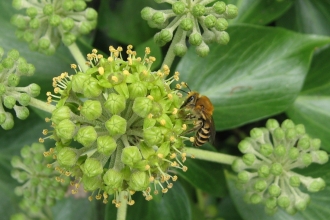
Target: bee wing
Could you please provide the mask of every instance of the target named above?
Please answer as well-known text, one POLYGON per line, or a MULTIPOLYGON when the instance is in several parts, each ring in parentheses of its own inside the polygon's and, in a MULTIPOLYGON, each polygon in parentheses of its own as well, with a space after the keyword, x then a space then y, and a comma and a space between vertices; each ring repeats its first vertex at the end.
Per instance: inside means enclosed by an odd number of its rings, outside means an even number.
POLYGON ((215 139, 216 130, 215 129, 215 125, 213 117, 211 117, 210 126, 210 133, 209 144, 210 142, 213 146, 214 145, 215 139))

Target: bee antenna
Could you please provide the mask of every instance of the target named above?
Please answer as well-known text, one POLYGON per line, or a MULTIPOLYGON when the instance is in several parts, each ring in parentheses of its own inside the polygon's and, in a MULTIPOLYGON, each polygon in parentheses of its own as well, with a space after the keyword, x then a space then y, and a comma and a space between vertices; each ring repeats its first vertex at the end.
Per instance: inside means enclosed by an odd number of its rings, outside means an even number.
POLYGON ((189 93, 183 90, 175 88, 175 89, 185 93, 188 94, 189 94, 189 93))
POLYGON ((191 90, 186 82, 185 85, 189 90, 191 93, 191 90))

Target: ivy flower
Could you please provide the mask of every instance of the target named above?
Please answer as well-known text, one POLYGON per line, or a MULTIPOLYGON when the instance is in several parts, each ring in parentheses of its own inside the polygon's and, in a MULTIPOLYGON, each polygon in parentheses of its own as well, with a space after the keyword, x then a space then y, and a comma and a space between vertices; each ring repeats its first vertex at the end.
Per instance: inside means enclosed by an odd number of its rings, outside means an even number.
POLYGON ((249 137, 240 142, 239 146, 239 150, 244 154, 242 158, 235 160, 232 166, 234 171, 238 172, 238 186, 246 190, 245 199, 246 201, 253 204, 264 203, 265 207, 267 213, 272 214, 276 212, 278 207, 285 209, 288 213, 293 214, 306 208, 310 200, 310 196, 301 190, 301 185, 309 192, 317 192, 321 190, 325 187, 325 181, 321 178, 314 178, 296 173, 295 168, 304 168, 313 163, 323 164, 327 162, 329 158, 325 151, 320 150, 321 143, 319 139, 310 138, 305 132, 304 126, 300 124, 296 125, 290 120, 285 120, 280 126, 277 121, 273 119, 269 119, 266 124, 266 128, 256 128, 252 129, 249 137))
POLYGON ((172 0, 154 0, 158 3, 166 3, 171 4, 172 8, 165 10, 156 10, 146 6, 141 12, 142 18, 148 21, 148 23, 151 27, 161 29, 154 37, 155 42, 161 46, 162 46, 171 41, 175 30, 176 30, 176 38, 174 46, 174 53, 178 56, 182 56, 187 52, 186 37, 189 39, 189 44, 196 46, 196 52, 199 56, 204 57, 209 53, 209 48, 207 44, 213 43, 213 42, 224 45, 229 42, 229 35, 226 31, 228 24, 228 19, 232 19, 237 16, 238 10, 236 6, 231 4, 226 5, 223 1, 209 0, 196 1, 184 0, 180 0, 176 1, 172 0), (210 5, 213 1, 214 3, 210 5))
POLYGON ((8 130, 13 128, 14 124, 14 120, 12 114, 5 109, 12 109, 16 112, 16 117, 22 120, 26 119, 29 115, 29 111, 27 107, 30 103, 32 98, 38 96, 40 92, 40 87, 36 84, 33 83, 25 87, 19 87, 18 85, 20 81, 21 76, 32 76, 35 71, 35 67, 27 62, 22 56, 21 58, 18 51, 13 49, 8 52, 6 57, 4 57, 4 50, 0 46, 0 124, 3 129, 8 130))
POLYGON ((182 164, 186 159, 186 155, 183 151, 184 147, 183 141, 189 138, 182 136, 183 121, 176 115, 182 101, 177 93, 179 91, 170 89, 170 84, 178 78, 178 74, 165 80, 170 71, 167 66, 163 66, 161 70, 153 72, 149 69, 156 58, 149 56, 150 49, 146 48, 144 57, 139 57, 129 44, 127 51, 128 57, 125 61, 121 54, 122 48, 109 47, 110 56, 106 58, 94 51, 87 56, 90 67, 86 72, 81 72, 76 65, 72 65, 76 72, 75 76, 64 73, 53 79, 54 94, 49 92, 48 103, 57 102, 56 108, 52 113, 51 118, 46 120, 52 122, 52 130, 44 130, 45 138, 40 138, 41 143, 48 138, 56 140, 56 147, 50 151, 45 152, 45 156, 53 156, 57 160, 52 164, 62 175, 68 173, 75 178, 77 188, 82 185, 86 191, 96 192, 95 198, 100 200, 103 196, 103 202, 107 204, 109 195, 114 195, 113 203, 119 208, 121 202, 119 194, 123 191, 127 192, 127 202, 131 205, 135 203, 131 196, 134 192, 141 191, 147 200, 152 199, 152 193, 156 194, 160 192, 165 193, 173 186, 172 182, 177 180, 177 176, 166 173, 171 168, 177 168, 186 171, 187 167, 182 164), (151 192, 150 183, 155 190, 151 192))
POLYGON ((52 0, 45 2, 41 1, 41 2, 33 0, 13 0, 12 6, 18 10, 25 10, 25 15, 19 14, 14 15, 11 20, 11 23, 17 27, 16 35, 18 38, 27 42, 31 50, 40 52, 49 55, 55 53, 57 47, 60 45, 61 41, 67 46, 73 44, 80 35, 88 34, 91 30, 95 28, 97 23, 97 12, 91 8, 87 8, 86 0, 52 0))

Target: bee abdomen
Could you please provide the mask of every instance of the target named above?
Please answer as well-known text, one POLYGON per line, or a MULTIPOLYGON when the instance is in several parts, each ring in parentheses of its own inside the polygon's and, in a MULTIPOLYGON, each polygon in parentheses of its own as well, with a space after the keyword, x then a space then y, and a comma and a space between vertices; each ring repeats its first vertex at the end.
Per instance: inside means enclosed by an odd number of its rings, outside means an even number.
POLYGON ((194 142, 194 146, 201 146, 207 142, 208 142, 209 139, 211 134, 210 131, 210 127, 207 123, 203 122, 202 125, 202 127, 198 129, 198 131, 196 133, 194 142))

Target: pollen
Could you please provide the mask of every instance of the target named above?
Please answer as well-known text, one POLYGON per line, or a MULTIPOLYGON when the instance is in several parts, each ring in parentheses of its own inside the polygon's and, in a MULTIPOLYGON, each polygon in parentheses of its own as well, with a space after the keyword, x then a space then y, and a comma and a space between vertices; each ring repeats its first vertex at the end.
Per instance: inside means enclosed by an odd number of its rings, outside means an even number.
POLYGON ((39 143, 44 143, 44 139, 43 138, 39 138, 38 142, 39 140, 39 143))
POLYGON ((112 76, 111 78, 116 84, 118 81, 118 77, 114 76, 112 76))
POLYGON ((176 181, 178 178, 176 175, 172 177, 172 181, 176 181))
POLYGON ((163 190, 162 188, 162 193, 167 193, 168 192, 168 188, 164 188, 163 190))
POLYGON ((177 139, 173 136, 170 136, 170 140, 171 142, 175 142, 176 140, 177 139))
POLYGON ((180 84, 176 84, 175 88, 177 89, 181 89, 181 85, 180 84))
POLYGON ((172 114, 175 115, 177 114, 178 110, 177 108, 173 108, 172 114))
POLYGON ((151 62, 155 62, 156 60, 156 58, 152 56, 150 56, 149 59, 151 62))
POLYGON ((111 62, 113 62, 114 58, 113 60, 113 57, 108 57, 108 61, 111 62))
POLYGON ((124 70, 123 73, 123 74, 127 76, 130 75, 129 71, 128 70, 124 70))
POLYGON ((170 100, 172 100, 173 96, 172 94, 169 94, 167 95, 170 100))
POLYGON ((48 133, 48 129, 43 129, 42 133, 43 135, 47 135, 48 133))
POLYGON ((162 126, 165 126, 166 122, 163 118, 162 120, 161 118, 160 123, 162 126))
POLYGON ((147 164, 145 167, 145 170, 149 170, 150 169, 150 165, 147 164))
POLYGON ((172 153, 170 157, 172 159, 176 158, 176 154, 174 153, 172 153))
POLYGON ((154 100, 153 96, 149 95, 146 97, 151 100, 154 100))
POLYGON ((187 166, 183 166, 182 169, 185 173, 188 169, 188 167, 187 166))
POLYGON ((145 50, 145 54, 148 54, 146 55, 150 54, 151 51, 149 47, 146 47, 145 50))
POLYGON ((153 118, 153 114, 151 113, 149 113, 147 117, 150 119, 153 118))
POLYGON ((118 46, 117 49, 117 51, 122 52, 123 50, 124 49, 120 46, 118 46))
POLYGON ((97 52, 97 49, 92 49, 92 53, 97 54, 98 50, 97 52))
POLYGON ((157 155, 161 160, 163 158, 163 154, 157 154, 157 155))
POLYGON ((187 125, 185 124, 182 125, 182 130, 185 131, 187 129, 187 125))
POLYGON ((76 69, 77 67, 77 65, 76 64, 72 64, 69 66, 73 69, 76 69))
POLYGON ((193 143, 195 139, 194 137, 190 137, 189 139, 191 143, 192 142, 193 143))
POLYGON ((103 67, 99 67, 98 70, 99 74, 102 75, 104 74, 104 68, 103 67))

